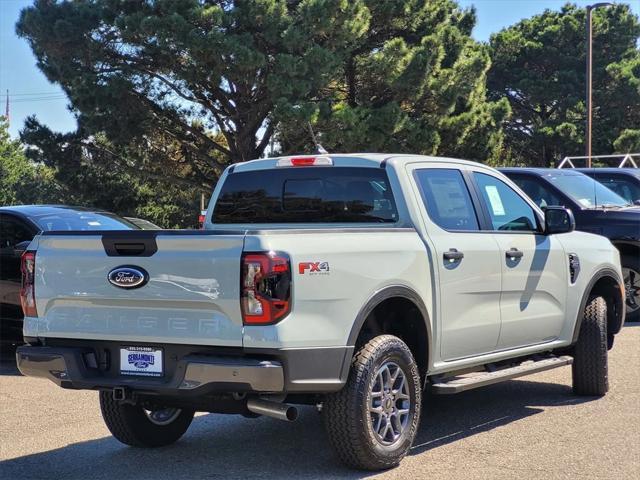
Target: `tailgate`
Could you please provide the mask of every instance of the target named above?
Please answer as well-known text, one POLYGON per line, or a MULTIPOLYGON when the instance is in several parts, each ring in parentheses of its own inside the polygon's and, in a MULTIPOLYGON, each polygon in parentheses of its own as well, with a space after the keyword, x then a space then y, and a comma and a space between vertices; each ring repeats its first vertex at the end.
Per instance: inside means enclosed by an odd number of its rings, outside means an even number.
POLYGON ((221 233, 197 231, 127 231, 122 232, 50 232, 42 234, 37 247, 35 291, 38 312, 37 327, 38 336, 47 337, 134 341, 156 343, 196 344, 222 346, 242 346, 242 322, 239 299, 240 265, 244 233, 221 233), (121 288, 112 283, 137 283, 135 276, 136 270, 146 277, 140 286, 121 288), (125 268, 124 273, 114 272, 117 268, 125 268))

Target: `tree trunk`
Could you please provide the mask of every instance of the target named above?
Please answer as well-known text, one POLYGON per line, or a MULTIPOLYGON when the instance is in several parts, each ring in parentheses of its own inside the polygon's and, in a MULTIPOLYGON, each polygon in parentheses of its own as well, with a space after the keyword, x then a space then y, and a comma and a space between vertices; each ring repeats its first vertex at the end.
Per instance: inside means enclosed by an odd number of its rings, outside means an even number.
POLYGON ((347 100, 350 107, 357 107, 356 92, 356 80, 354 58, 352 54, 347 61, 346 70, 346 81, 348 89, 348 95, 347 100))

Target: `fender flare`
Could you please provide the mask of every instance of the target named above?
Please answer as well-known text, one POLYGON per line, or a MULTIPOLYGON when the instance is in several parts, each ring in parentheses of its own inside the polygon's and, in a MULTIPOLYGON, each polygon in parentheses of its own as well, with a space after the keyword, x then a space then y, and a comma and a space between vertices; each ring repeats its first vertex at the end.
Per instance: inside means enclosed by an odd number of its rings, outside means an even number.
MULTIPOLYGON (((621 279, 616 271, 610 268, 603 268, 595 273, 587 285, 583 294, 580 304, 577 317, 572 340, 572 345, 577 342, 580 330, 584 317, 584 311, 590 295, 596 283, 603 278, 609 277, 619 285, 623 285, 623 280, 621 279)), ((617 334, 624 322, 625 312, 624 313, 625 304, 623 299, 622 306, 621 319, 620 324, 616 330, 612 333, 617 334)))
POLYGON ((411 301, 421 314, 424 322, 427 333, 427 368, 431 366, 433 345, 432 344, 432 332, 430 318, 426 307, 421 297, 416 291, 409 287, 404 285, 389 285, 375 292, 365 303, 358 313, 350 331, 347 345, 354 346, 361 330, 367 318, 374 309, 384 301, 393 298, 403 298, 411 301))

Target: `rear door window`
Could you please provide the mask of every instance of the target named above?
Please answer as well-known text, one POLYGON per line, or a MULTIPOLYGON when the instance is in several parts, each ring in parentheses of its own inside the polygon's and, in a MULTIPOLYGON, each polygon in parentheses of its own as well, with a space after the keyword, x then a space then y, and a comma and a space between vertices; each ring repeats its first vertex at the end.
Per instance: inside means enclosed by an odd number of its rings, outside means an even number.
POLYGON ((415 177, 421 192, 422 198, 430 218, 439 226, 445 230, 470 231, 480 230, 476 213, 466 184, 460 171, 456 169, 442 169, 430 168, 416 170, 415 177))
POLYGON ((386 172, 378 168, 344 167, 292 167, 277 169, 237 172, 228 175, 217 198, 212 216, 212 224, 333 223, 395 223, 398 219, 397 210, 386 172))
POLYGON ((13 282, 14 287, 10 289, 8 284, 2 290, 3 298, 0 307, 0 317, 13 316, 10 312, 15 311, 17 315, 21 318, 23 313, 20 310, 18 296, 18 287, 21 278, 20 265, 20 256, 16 255, 15 246, 23 241, 31 241, 35 234, 25 225, 23 221, 8 215, 0 215, 0 281, 6 281, 13 282), (1 311, 6 307, 10 309, 5 312, 1 311))
POLYGON ((15 246, 19 243, 25 241, 29 241, 33 239, 34 235, 24 224, 23 222, 6 215, 0 215, 0 250, 7 250, 12 253, 15 246))

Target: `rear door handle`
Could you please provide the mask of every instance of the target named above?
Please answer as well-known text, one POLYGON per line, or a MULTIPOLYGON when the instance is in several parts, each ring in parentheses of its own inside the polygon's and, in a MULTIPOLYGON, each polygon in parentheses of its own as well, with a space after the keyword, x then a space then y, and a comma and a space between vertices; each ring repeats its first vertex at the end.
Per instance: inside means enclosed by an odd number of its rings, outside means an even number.
POLYGON ((511 249, 505 252, 507 258, 511 260, 514 260, 518 258, 522 258, 524 254, 522 254, 524 253, 516 248, 511 248, 511 249))
POLYGON ((443 253, 443 258, 452 262, 457 260, 461 260, 464 256, 464 253, 454 248, 450 248, 449 251, 443 253))

